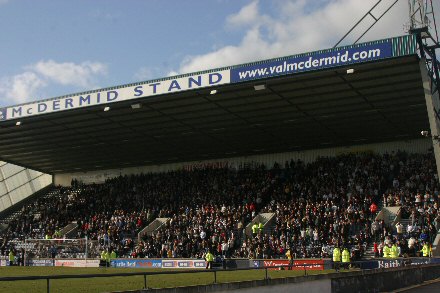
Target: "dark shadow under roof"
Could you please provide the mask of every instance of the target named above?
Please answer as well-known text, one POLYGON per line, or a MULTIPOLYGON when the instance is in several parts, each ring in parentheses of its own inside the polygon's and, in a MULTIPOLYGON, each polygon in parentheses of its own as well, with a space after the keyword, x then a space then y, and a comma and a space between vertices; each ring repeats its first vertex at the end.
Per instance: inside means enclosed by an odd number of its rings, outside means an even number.
POLYGON ((102 105, 20 119, 23 125, 15 126, 15 120, 2 123, 0 129, 0 159, 51 174, 188 161, 241 156, 339 146, 419 138, 421 130, 429 129, 428 118, 418 57, 413 55, 334 69, 274 78, 265 80, 266 90, 255 91, 253 85, 263 81, 225 85, 218 88, 217 94, 211 96, 209 88, 141 99, 141 109, 131 109, 132 101, 112 103, 110 111, 104 113, 102 105), (346 74, 347 68, 354 68, 354 74, 346 74))

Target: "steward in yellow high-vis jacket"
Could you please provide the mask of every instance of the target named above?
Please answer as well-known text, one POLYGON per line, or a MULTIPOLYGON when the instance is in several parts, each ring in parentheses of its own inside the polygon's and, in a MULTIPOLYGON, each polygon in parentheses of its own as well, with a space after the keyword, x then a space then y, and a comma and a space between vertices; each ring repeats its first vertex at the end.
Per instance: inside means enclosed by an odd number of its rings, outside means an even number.
POLYGON ((350 253, 348 249, 346 248, 345 247, 342 253, 342 264, 344 268, 349 269, 350 257, 350 253))
POLYGON ((339 271, 341 259, 341 254, 340 250, 338 246, 334 246, 336 247, 333 250, 333 268, 337 271, 339 271))

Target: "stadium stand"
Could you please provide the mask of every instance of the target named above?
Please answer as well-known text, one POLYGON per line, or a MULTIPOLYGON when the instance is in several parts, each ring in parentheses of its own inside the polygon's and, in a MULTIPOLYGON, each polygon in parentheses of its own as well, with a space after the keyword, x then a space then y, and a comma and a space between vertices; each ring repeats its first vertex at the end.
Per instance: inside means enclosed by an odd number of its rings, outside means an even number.
MULTIPOLYGON (((25 239, 61 238, 66 237, 87 238, 95 242, 95 256, 89 251, 90 256, 95 257, 102 249, 110 247, 121 257, 144 258, 200 258, 207 249, 225 257, 256 258, 284 258, 286 250, 290 248, 295 258, 328 257, 334 244, 349 246, 355 259, 363 258, 366 249, 376 242, 380 248, 390 241, 397 242, 400 247, 400 254, 414 254, 420 250, 422 241, 432 241, 440 227, 438 206, 439 186, 433 154, 410 154, 403 152, 380 155, 370 153, 348 154, 335 157, 323 157, 310 164, 292 160, 282 165, 276 164, 270 168, 257 164, 236 169, 229 168, 186 170, 155 174, 143 174, 113 178, 102 184, 87 185, 72 180, 72 187, 55 187, 44 196, 22 209, 8 224, 8 228, 2 233, 1 253, 4 257, 11 247, 19 248, 25 239), (401 206, 399 220, 404 223, 403 232, 395 228, 396 223, 375 220, 378 211, 372 212, 370 208, 373 202, 380 206, 401 206), (246 236, 245 227, 255 219, 259 213, 274 213, 275 220, 268 223, 254 235, 246 236), (156 218, 168 219, 164 225, 139 239, 137 234, 156 218)), ((70 257, 70 253, 59 253, 58 257, 70 257)))

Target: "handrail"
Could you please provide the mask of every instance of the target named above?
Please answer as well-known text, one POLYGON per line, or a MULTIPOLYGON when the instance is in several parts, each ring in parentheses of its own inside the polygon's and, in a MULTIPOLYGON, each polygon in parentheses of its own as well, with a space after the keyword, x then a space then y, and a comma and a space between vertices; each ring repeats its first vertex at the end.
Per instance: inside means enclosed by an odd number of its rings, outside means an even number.
MULTIPOLYGON (((307 267, 319 266, 323 266, 323 263, 309 263, 305 264, 291 264, 272 266, 268 266, 249 268, 221 269, 213 269, 209 270, 203 269, 194 269, 186 271, 171 271, 149 272, 144 271, 142 272, 118 273, 98 274, 87 274, 65 275, 56 275, 34 276, 5 277, 0 277, 0 282, 9 281, 18 281, 41 280, 47 280, 47 293, 50 293, 50 280, 61 279, 71 279, 94 278, 117 277, 144 276, 144 289, 147 289, 147 276, 160 275, 192 274, 199 273, 214 273, 214 284, 217 283, 217 272, 224 272, 241 271, 252 270, 265 270, 265 275, 264 280, 268 280, 268 270, 273 269, 303 267, 305 277, 307 274, 307 267)), ((372 261, 351 261, 353 262, 338 263, 341 265, 355 265, 370 262, 372 261)), ((371 270, 369 269, 361 269, 364 270, 371 270)))
MULTIPOLYGON (((219 269, 213 269, 209 270, 203 269, 193 269, 186 271, 178 271, 144 272, 117 273, 99 274, 84 274, 62 275, 29 276, 9 277, 0 277, 0 281, 36 280, 51 279, 68 279, 83 278, 116 277, 123 277, 145 275, 172 275, 179 274, 202 273, 212 273, 222 271, 220 272, 237 271, 255 270, 270 269, 278 269, 282 267, 288 268, 289 265, 277 265, 275 266, 269 266, 250 268, 219 269)), ((290 267, 302 267, 323 266, 323 263, 308 263, 306 264, 296 264, 290 265, 290 267)), ((358 262, 343 263, 346 264, 351 264, 369 262, 367 261, 356 261, 358 262)))

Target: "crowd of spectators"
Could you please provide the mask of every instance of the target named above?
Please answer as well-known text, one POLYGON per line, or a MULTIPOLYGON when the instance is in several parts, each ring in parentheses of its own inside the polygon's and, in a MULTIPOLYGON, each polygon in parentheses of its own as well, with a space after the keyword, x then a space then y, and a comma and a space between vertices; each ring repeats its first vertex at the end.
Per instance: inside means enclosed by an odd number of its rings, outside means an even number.
POLYGON ((281 166, 276 164, 269 169, 262 165, 235 169, 226 167, 176 171, 157 174, 145 174, 117 177, 100 184, 85 185, 73 180, 72 187, 56 187, 54 196, 38 200, 23 208, 22 212, 2 233, 2 255, 6 253, 12 240, 23 240, 29 238, 62 238, 61 228, 74 221, 77 225, 76 238, 87 238, 101 248, 111 247, 121 257, 161 258, 200 257, 208 250, 227 257, 262 258, 281 258, 289 248, 295 258, 329 257, 333 246, 337 244, 350 247, 354 256, 362 257, 367 245, 374 243, 377 250, 388 241, 417 242, 426 235, 426 241, 432 241, 439 228, 439 185, 433 154, 412 155, 402 152, 394 152, 390 154, 380 155, 369 153, 347 154, 329 158, 319 158, 311 164, 292 160, 281 166), (403 217, 411 218, 411 232, 399 233, 396 228, 374 221, 377 205, 382 202, 384 206, 402 205, 403 217), (275 213, 275 220, 257 234, 247 238, 244 229, 259 212, 275 213), (137 241, 137 234, 157 217, 170 219, 163 227, 137 241))
MULTIPOLYGON (((381 182, 386 183, 392 171, 386 167, 389 156, 382 157, 371 154, 352 154, 329 158, 320 158, 313 163, 307 165, 299 161, 288 163, 273 180, 280 181, 279 188, 263 211, 276 213, 276 220, 274 228, 269 234, 261 235, 247 241, 244 246, 252 252, 246 257, 282 257, 289 248, 294 258, 327 257, 331 254, 331 249, 335 244, 350 246, 355 253, 360 257, 370 239, 369 227, 374 216, 370 210, 371 204, 379 199, 381 182)), ((240 256, 246 256, 246 252, 242 249, 240 256)))
POLYGON ((376 242, 375 247, 375 252, 377 256, 383 256, 383 248, 390 243, 398 246, 399 256, 413 256, 422 255, 421 251, 424 244, 432 245, 440 228, 440 215, 438 207, 440 202, 440 197, 439 192, 440 188, 435 160, 432 154, 425 155, 400 153, 398 163, 392 167, 397 169, 396 174, 392 181, 383 194, 383 204, 387 207, 400 206, 402 220, 388 227, 382 223, 377 222, 373 224, 372 231, 376 242))

